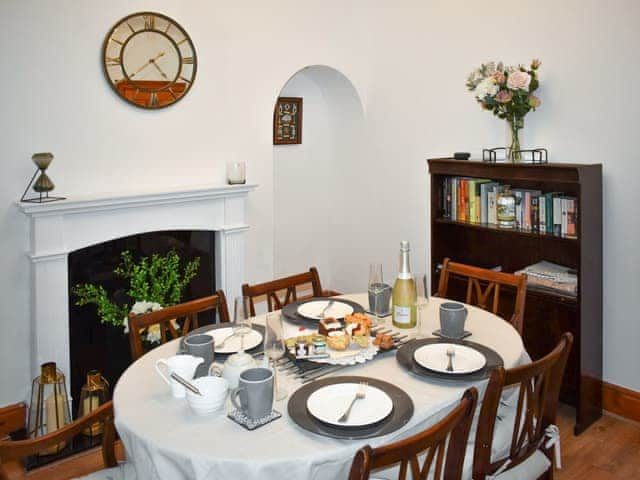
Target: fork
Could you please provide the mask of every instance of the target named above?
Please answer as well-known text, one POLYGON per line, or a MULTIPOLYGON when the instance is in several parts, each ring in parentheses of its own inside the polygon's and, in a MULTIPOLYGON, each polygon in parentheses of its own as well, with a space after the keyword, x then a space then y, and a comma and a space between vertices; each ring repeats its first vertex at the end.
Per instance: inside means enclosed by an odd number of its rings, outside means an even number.
POLYGON ((366 390, 368 385, 367 382, 361 382, 358 387, 358 389, 348 408, 338 420, 338 422, 343 423, 347 421, 353 406, 358 399, 364 399, 366 395, 366 390))
POLYGON ((335 302, 334 300, 330 300, 328 304, 324 307, 320 314, 320 318, 324 319, 327 311, 328 311, 335 302))

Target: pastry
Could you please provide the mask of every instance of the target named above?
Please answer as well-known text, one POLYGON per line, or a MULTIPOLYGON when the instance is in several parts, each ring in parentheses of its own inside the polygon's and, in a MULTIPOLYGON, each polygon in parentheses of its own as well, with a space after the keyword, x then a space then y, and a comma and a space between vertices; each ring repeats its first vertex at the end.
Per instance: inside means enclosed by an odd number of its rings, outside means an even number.
POLYGON ((373 345, 377 345, 383 350, 387 350, 391 349, 394 345, 394 341, 392 335, 378 333, 373 341, 373 345))
POLYGON ((345 316, 345 327, 352 337, 352 340, 356 342, 360 347, 364 348, 368 346, 370 333, 371 321, 366 315, 359 313, 345 316))
POLYGON ((335 330, 328 333, 327 338, 327 346, 332 349, 340 351, 345 350, 349 347, 350 343, 349 335, 343 330, 335 330))
POLYGON ((327 336, 329 332, 334 331, 340 330, 343 328, 341 323, 333 317, 328 317, 321 320, 318 325, 318 334, 327 336))

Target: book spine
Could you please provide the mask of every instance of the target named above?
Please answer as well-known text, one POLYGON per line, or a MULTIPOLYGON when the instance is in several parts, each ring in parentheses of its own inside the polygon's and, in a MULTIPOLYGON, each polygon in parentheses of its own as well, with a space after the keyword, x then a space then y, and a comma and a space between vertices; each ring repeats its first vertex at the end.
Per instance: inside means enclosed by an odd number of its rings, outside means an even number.
POLYGON ((523 192, 519 191, 513 191, 516 201, 516 227, 520 229, 523 228, 523 192))
POLYGON ((443 218, 451 218, 451 197, 450 186, 451 178, 446 176, 443 181, 442 186, 443 218))
POLYGON ((546 233, 553 233, 553 194, 548 192, 545 196, 545 202, 546 224, 546 233))
POLYGON ((476 195, 475 193, 477 182, 476 180, 468 180, 469 200, 469 215, 468 222, 475 222, 477 206, 476 199, 476 195))
POLYGON ((531 231, 531 192, 524 192, 524 198, 523 219, 523 228, 527 231, 531 231))
POLYGON ((558 197, 553 197, 553 234, 557 236, 561 236, 562 216, 562 199, 558 197))
POLYGON ((540 231, 540 223, 539 200, 539 196, 532 194, 530 198, 531 206, 531 213, 530 220, 531 228, 532 232, 537 233, 540 231))
POLYGON ((488 223, 488 192, 489 186, 488 188, 489 183, 484 183, 480 185, 480 224, 484 224, 488 223))
POLYGON ((539 198, 539 229, 540 233, 547 233, 546 224, 546 199, 544 195, 539 198))
POLYGON ((567 237, 577 238, 577 198, 568 198, 567 201, 567 237))
POLYGON ((567 236, 568 220, 568 198, 565 197, 561 199, 561 236, 567 236))
POLYGON ((452 177, 451 182, 451 218, 453 221, 457 221, 458 194, 458 177, 452 177))
POLYGON ((460 179, 459 184, 459 201, 458 220, 461 222, 466 222, 468 217, 467 215, 468 211, 467 181, 464 179, 460 179))
POLYGON ((497 211, 496 207, 497 193, 497 188, 493 188, 492 190, 488 192, 488 210, 487 217, 488 223, 493 225, 497 224, 497 211))

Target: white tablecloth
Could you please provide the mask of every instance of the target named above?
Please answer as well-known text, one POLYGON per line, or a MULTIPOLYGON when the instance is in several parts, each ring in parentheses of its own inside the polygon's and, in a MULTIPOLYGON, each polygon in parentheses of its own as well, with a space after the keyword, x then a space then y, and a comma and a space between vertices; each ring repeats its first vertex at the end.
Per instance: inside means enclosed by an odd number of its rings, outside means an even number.
MULTIPOLYGON (((119 380, 113 394, 116 426, 126 449, 128 462, 132 462, 139 480, 164 479, 170 480, 191 479, 239 480, 304 479, 346 479, 355 451, 367 443, 374 447, 395 441, 426 428, 441 418, 459 401, 464 390, 474 384, 482 393, 487 381, 472 383, 431 380, 411 374, 398 364, 392 352, 365 364, 349 367, 335 374, 371 376, 391 382, 406 391, 414 402, 415 412, 409 423, 400 430, 382 437, 357 441, 337 440, 309 433, 296 425, 287 415, 287 400, 276 402, 275 408, 283 414, 282 418, 251 432, 238 425, 222 414, 211 417, 199 417, 191 412, 185 400, 173 399, 165 382, 154 371, 155 360, 176 354, 178 342, 174 341, 153 350, 131 365, 119 380)), ((501 318, 469 305, 469 315, 465 328, 473 333, 471 340, 496 350, 503 357, 506 369, 529 361, 521 339, 513 327, 501 318)), ((432 298, 423 313, 424 329, 429 332, 439 328, 438 309, 441 299, 432 298)), ((279 378, 291 393, 302 384, 282 374, 279 378)), ((366 295, 346 296, 366 306, 366 295)), ((227 412, 232 408, 228 401, 227 412)))

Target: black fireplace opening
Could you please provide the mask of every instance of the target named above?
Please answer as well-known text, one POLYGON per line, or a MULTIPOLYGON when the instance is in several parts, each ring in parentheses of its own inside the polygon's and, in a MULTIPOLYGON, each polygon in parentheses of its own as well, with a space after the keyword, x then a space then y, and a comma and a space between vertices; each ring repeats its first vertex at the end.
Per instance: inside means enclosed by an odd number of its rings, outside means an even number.
MULTIPOLYGON (((72 252, 68 257, 69 287, 70 375, 70 394, 73 400, 72 415, 77 416, 81 389, 86 380, 86 373, 91 370, 99 370, 108 382, 112 391, 118 379, 132 361, 128 336, 123 327, 101 324, 95 305, 76 306, 77 299, 71 290, 76 284, 89 283, 103 286, 112 300, 121 305, 127 304, 130 308, 135 301, 144 299, 131 299, 126 293, 128 281, 114 274, 114 269, 120 264, 122 251, 131 251, 134 261, 157 254, 165 254, 173 250, 180 256, 182 267, 195 258, 200 257, 199 271, 184 290, 181 302, 212 295, 216 291, 214 231, 162 231, 134 235, 109 241, 72 252)), ((198 318, 200 326, 216 322, 215 313, 211 311, 200 314, 198 318)))

